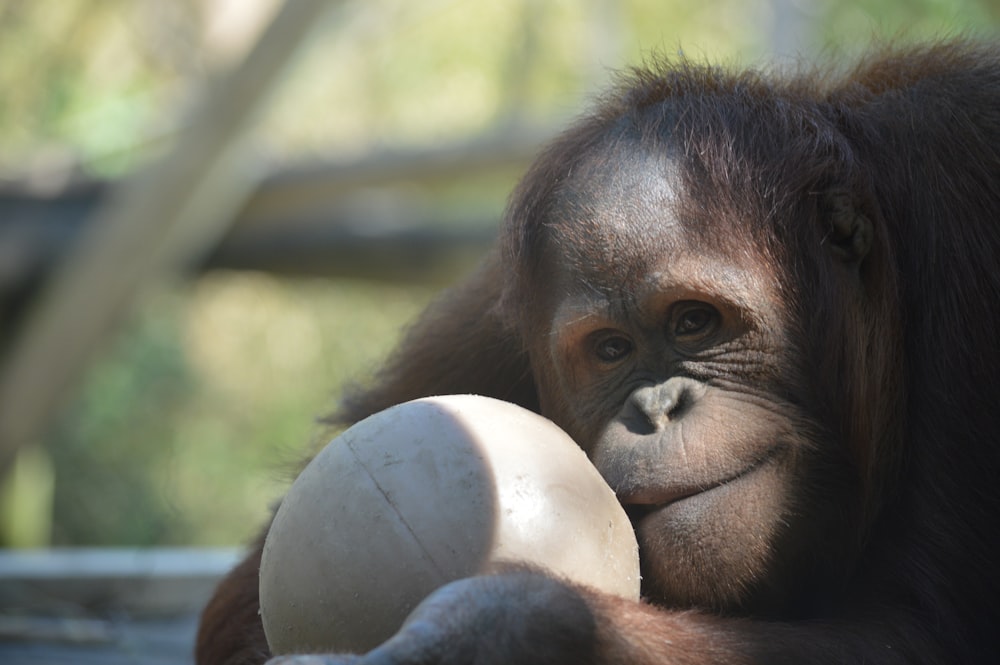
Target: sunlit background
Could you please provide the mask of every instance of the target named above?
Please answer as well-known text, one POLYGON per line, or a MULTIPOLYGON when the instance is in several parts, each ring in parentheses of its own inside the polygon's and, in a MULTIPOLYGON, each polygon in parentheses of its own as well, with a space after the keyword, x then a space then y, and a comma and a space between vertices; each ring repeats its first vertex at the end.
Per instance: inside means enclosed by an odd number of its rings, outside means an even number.
MULTIPOLYGON (((201 271, 163 283, 143 297, 39 441, 23 447, 0 481, 0 546, 238 544, 255 533, 306 453, 330 435, 315 420, 333 407, 344 383, 365 380, 405 326, 450 276, 341 278, 234 269, 201 271)), ((657 54, 745 66, 788 63, 796 57, 833 58, 860 53, 872 38, 909 40, 965 34, 995 36, 1000 14, 997 0, 717 0, 508 0, 366 0, 342 4, 319 25, 251 133, 255 168, 268 175, 323 160, 356 160, 388 151, 419 151, 519 130, 549 133, 579 113, 618 70, 657 54)), ((45 189, 71 182, 120 179, 169 148, 192 108, 219 74, 241 59, 277 7, 274 0, 0 0, 0 180, 45 189)), ((429 210, 446 204, 456 220, 495 222, 519 169, 507 166, 468 182, 419 194, 429 210)), ((368 192, 384 209, 408 206, 404 193, 368 192)), ((0 250, 0 278, 16 259, 0 250)))

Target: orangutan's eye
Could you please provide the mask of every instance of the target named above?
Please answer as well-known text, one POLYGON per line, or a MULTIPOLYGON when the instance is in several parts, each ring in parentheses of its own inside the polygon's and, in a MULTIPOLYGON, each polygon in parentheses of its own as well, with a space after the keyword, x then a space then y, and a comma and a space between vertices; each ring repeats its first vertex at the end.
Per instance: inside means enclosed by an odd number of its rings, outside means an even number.
POLYGON ((678 337, 691 337, 707 335, 716 329, 720 320, 719 312, 713 307, 704 303, 695 302, 683 303, 676 309, 677 313, 674 318, 674 335, 678 337))
POLYGON ((633 348, 632 342, 628 339, 619 335, 611 335, 602 338, 598 341, 595 347, 595 354, 603 363, 615 363, 619 362, 625 358, 632 352, 633 348))

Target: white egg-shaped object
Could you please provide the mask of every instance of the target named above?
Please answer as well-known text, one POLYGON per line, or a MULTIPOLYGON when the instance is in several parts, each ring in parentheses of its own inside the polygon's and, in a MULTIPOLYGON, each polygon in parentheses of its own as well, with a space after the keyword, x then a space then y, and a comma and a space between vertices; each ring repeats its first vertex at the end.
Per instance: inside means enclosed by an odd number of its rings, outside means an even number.
POLYGON ((330 442, 303 470, 280 505, 265 542, 260 572, 261 615, 268 642, 274 654, 315 651, 365 652, 397 631, 413 608, 431 592, 449 582, 489 571, 496 562, 521 561, 542 567, 573 582, 637 600, 640 580, 637 547, 631 524, 609 487, 572 439, 549 420, 513 404, 482 396, 449 395, 416 400, 389 408, 358 423, 330 442))

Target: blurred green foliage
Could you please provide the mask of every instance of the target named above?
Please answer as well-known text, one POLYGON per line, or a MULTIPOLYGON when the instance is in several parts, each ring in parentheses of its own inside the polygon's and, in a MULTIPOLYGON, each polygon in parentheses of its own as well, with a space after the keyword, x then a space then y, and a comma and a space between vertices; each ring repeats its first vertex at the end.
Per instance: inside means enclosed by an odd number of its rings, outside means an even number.
MULTIPOLYGON (((279 279, 261 274, 221 273, 163 287, 144 300, 40 447, 27 452, 22 468, 34 478, 55 477, 54 494, 32 497, 22 492, 49 493, 47 481, 7 483, 23 494, 0 493, 9 513, 30 505, 52 516, 41 538, 55 544, 231 544, 245 541, 259 526, 308 451, 328 436, 313 420, 331 407, 344 381, 363 380, 434 291, 426 286, 279 279)), ((652 52, 747 64, 800 54, 832 57, 861 50, 873 37, 912 39, 966 34, 995 35, 1000 15, 996 0, 718 0, 511 0, 507 2, 367 0, 334 11, 291 71, 252 136, 269 168, 325 155, 359 156, 375 148, 450 142, 515 123, 554 124, 574 115, 617 68, 640 62, 652 52)), ((276 5, 274 0, 2 0, 0 7, 0 176, 65 177, 65 171, 112 176, 127 172, 168 144, 173 133, 183 130, 186 109, 218 71, 237 58, 276 5)), ((468 191, 469 207, 503 193, 468 191)), ((0 525, 0 544, 29 544, 0 525)))
MULTIPOLYGON (((361 154, 379 145, 426 144, 485 131, 499 123, 528 120, 547 122, 576 114, 588 96, 606 83, 612 71, 639 62, 653 52, 748 64, 794 55, 837 55, 858 51, 873 38, 915 39, 960 34, 994 34, 1000 18, 1000 5, 994 0, 738 0, 511 0, 485 3, 466 0, 357 0, 332 13, 292 70, 255 137, 276 163, 322 154, 361 154)), ((160 148, 184 124, 185 110, 201 90, 211 86, 214 74, 240 56, 279 0, 5 0, 0 3, 0 141, 0 173, 23 173, 26 167, 44 170, 67 163, 95 173, 120 174, 160 148)))
POLYGON ((177 284, 150 297, 101 363, 91 372, 78 400, 60 417, 46 443, 56 478, 52 538, 53 544, 231 544, 246 541, 260 525, 310 449, 331 433, 315 421, 334 407, 337 388, 351 381, 363 381, 401 329, 430 298, 433 288, 340 281, 334 285, 318 280, 283 280, 255 273, 214 273, 191 285, 177 284))

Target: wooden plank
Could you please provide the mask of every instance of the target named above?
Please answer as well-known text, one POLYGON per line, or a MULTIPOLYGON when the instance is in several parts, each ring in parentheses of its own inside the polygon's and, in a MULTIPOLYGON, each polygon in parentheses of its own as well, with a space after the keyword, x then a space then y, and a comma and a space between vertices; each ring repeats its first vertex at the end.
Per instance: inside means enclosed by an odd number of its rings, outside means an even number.
POLYGON ((199 611, 204 604, 218 580, 236 564, 243 552, 238 548, 56 548, 43 550, 0 550, 0 605, 7 614, 54 614, 127 612, 131 615, 167 616, 199 611))
POLYGON ((0 663, 7 665, 135 665, 191 665, 198 615, 218 581, 245 552, 236 548, 75 548, 32 551, 0 551, 0 663))

